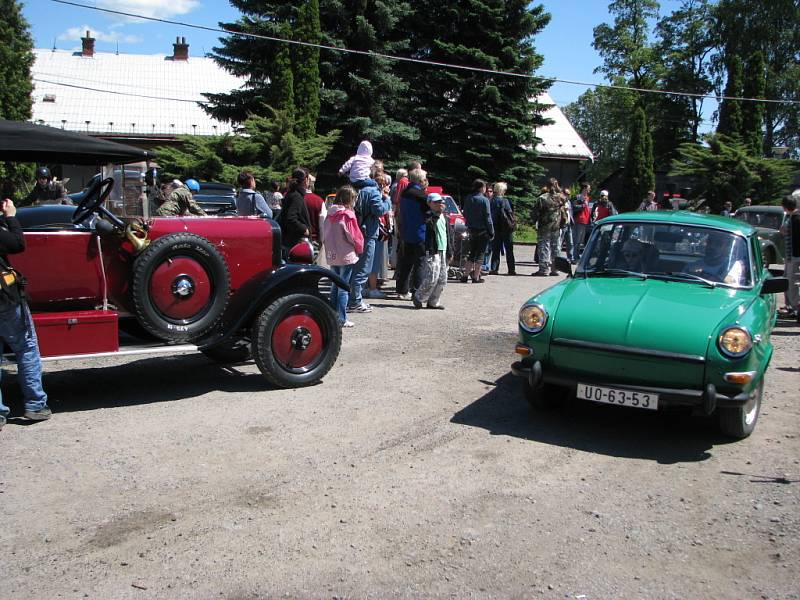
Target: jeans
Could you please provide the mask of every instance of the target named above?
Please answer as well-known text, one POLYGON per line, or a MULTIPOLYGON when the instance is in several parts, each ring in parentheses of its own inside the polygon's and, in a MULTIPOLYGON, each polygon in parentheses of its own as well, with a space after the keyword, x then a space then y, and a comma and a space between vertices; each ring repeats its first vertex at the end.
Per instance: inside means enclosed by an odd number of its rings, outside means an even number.
POLYGON ((574 252, 575 245, 574 244, 572 232, 572 227, 569 225, 564 228, 560 230, 559 241, 559 251, 566 243, 566 255, 569 260, 573 260, 574 252))
POLYGON ((351 291, 348 305, 351 307, 359 307, 363 302, 362 293, 372 267, 377 239, 373 238, 364 241, 364 249, 353 269, 350 279, 351 291))
POLYGON ((577 223, 577 222, 572 225, 573 253, 569 258, 574 261, 577 261, 580 257, 587 227, 587 224, 577 223))
POLYGON ((515 261, 513 245, 513 233, 509 232, 504 234, 496 234, 491 244, 492 250, 491 267, 491 271, 498 271, 501 258, 501 253, 505 252, 507 267, 509 273, 515 273, 515 261))
POLYGON ((444 251, 440 251, 435 254, 428 254, 423 259, 423 265, 421 271, 421 283, 415 294, 417 300, 421 303, 430 306, 438 306, 441 295, 447 283, 447 259, 444 251))
MULTIPOLYGON (((42 386, 42 371, 37 339, 32 320, 26 305, 19 305, 0 312, 0 336, 15 354, 18 370, 18 379, 23 395, 26 411, 38 411, 47 405, 47 397, 42 386)), ((0 414, 7 415, 10 409, 2 403, 2 394, 0 391, 0 414)), ((0 354, 0 363, 4 360, 0 354)), ((0 378, 3 371, 0 367, 0 378)))
POLYGON ((559 250, 558 246, 559 240, 559 230, 548 231, 540 232, 538 239, 538 254, 540 271, 544 272, 550 270, 553 261, 559 254, 559 250))
MULTIPOLYGON (((336 283, 332 283, 330 295, 330 303, 337 312, 339 322, 342 324, 347 320, 346 314, 346 310, 350 294, 350 288, 340 288, 336 283)), ((332 271, 346 281, 350 281, 354 265, 334 265, 329 267, 332 271)))
POLYGON ((396 276, 396 289, 398 294, 405 294, 411 291, 412 293, 419 289, 422 264, 425 256, 425 246, 424 242, 417 243, 409 242, 402 242, 402 249, 398 260, 398 264, 396 276))

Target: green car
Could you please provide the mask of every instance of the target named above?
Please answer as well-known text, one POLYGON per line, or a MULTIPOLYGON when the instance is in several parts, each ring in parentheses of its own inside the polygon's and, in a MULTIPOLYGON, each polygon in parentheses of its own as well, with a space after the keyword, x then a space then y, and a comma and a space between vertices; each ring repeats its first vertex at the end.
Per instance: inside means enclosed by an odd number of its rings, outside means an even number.
POLYGON ((787 290, 787 280, 772 277, 763 263, 759 240, 753 227, 727 218, 683 212, 658 211, 625 213, 602 220, 595 227, 574 275, 567 260, 557 259, 556 266, 570 277, 529 299, 519 311, 519 341, 515 352, 523 357, 512 365, 512 373, 523 378, 527 398, 536 409, 555 405, 573 393, 578 399, 651 410, 685 406, 708 415, 716 413, 723 433, 741 439, 751 434, 758 418, 764 386, 764 375, 772 356, 771 331, 776 321, 776 300, 773 294, 787 290))

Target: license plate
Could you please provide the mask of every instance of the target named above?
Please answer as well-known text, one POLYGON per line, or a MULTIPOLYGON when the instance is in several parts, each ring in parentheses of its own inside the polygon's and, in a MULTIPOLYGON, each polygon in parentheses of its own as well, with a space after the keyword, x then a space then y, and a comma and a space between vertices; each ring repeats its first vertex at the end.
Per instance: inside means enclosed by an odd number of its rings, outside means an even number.
POLYGON ((610 404, 655 410, 658 408, 658 394, 637 391, 627 390, 582 384, 578 384, 576 397, 579 399, 610 404))

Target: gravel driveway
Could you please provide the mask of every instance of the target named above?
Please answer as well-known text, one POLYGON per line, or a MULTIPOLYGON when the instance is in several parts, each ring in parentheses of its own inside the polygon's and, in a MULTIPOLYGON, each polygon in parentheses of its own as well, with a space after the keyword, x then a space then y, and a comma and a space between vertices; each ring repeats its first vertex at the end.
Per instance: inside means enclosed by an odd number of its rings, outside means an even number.
MULTIPOLYGON (((410 302, 374 300, 375 313, 352 315, 357 327, 345 331, 341 357, 322 385, 298 390, 270 390, 252 363, 231 367, 217 365, 200 355, 48 364, 45 382, 55 413, 53 420, 25 427, 13 420, 1 431, 0 503, 5 517, 0 538, 0 598, 129 598, 396 597, 445 596, 567 598, 800 598, 800 403, 800 326, 786 323, 778 327, 760 423, 752 437, 737 443, 720 437, 709 420, 576 403, 555 413, 531 413, 510 370, 519 304, 557 278, 507 277, 491 276, 483 286, 450 283, 442 298, 446 311, 413 310, 410 302)), ((531 248, 518 247, 521 274, 532 272, 531 248)), ((8 398, 19 400, 10 378, 2 383, 8 398)))

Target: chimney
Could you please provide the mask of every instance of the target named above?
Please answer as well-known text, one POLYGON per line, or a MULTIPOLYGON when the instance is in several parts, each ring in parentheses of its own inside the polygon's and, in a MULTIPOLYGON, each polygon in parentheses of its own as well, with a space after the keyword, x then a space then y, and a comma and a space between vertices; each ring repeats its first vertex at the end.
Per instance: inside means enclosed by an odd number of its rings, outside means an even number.
POLYGON ((82 44, 82 49, 81 56, 88 57, 92 57, 95 51, 94 47, 95 39, 90 36, 90 31, 86 30, 86 37, 81 38, 82 44))
POLYGON ((187 61, 189 57, 188 52, 189 46, 186 42, 186 37, 177 37, 175 45, 173 43, 174 50, 172 60, 178 61, 179 60, 183 61, 187 61))

